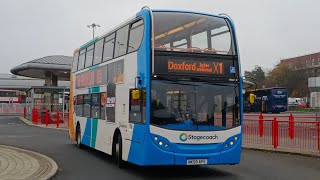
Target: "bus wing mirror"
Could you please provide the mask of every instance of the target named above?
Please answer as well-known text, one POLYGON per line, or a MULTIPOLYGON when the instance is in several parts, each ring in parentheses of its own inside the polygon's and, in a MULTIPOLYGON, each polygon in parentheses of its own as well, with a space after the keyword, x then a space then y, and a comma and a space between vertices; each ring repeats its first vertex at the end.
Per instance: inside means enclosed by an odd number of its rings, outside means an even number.
POLYGON ((139 100, 140 98, 140 90, 132 90, 131 92, 131 96, 133 100, 139 100))

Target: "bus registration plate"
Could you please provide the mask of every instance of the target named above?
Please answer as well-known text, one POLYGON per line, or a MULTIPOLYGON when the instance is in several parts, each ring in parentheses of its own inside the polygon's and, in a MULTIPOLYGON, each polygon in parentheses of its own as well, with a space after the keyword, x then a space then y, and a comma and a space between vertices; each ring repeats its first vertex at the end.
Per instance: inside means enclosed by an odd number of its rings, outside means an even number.
POLYGON ((187 160, 187 165, 202 165, 207 164, 207 159, 191 159, 187 160))

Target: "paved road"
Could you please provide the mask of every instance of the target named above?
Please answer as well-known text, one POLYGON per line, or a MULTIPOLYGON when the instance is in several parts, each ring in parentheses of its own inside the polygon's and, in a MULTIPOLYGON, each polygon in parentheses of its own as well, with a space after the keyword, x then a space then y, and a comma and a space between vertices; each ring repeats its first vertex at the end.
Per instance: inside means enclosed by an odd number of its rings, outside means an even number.
POLYGON ((74 143, 69 140, 67 131, 41 128, 28 126, 24 124, 16 118, 10 117, 0 117, 0 144, 10 145, 24 148, 42 153, 50 157, 56 161, 59 167, 59 171, 55 179, 59 180, 72 179, 126 179, 130 180, 141 179, 211 179, 219 180, 221 179, 228 180, 281 180, 285 179, 292 180, 318 180, 320 176, 320 159, 299 156, 265 152, 248 150, 244 150, 242 156, 242 161, 240 165, 230 166, 178 167, 155 167, 143 168, 131 165, 125 170, 118 169, 109 156, 91 149, 79 150, 74 143))

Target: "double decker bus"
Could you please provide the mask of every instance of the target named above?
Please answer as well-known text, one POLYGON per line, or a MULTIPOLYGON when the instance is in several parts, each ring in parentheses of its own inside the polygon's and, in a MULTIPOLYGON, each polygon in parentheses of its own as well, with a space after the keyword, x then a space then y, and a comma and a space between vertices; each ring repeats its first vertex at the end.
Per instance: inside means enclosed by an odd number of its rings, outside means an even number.
POLYGON ((0 89, 0 103, 21 103, 22 101, 21 92, 17 90, 10 90, 4 89, 0 89))
POLYGON ((69 134, 79 147, 85 145, 114 156, 120 168, 127 162, 142 166, 165 165, 238 164, 240 160, 242 135, 241 131, 243 104, 240 64, 234 26, 232 21, 227 15, 214 15, 205 13, 184 11, 154 10, 145 7, 134 16, 115 28, 83 45, 74 52, 72 72, 70 79, 70 104, 69 134))

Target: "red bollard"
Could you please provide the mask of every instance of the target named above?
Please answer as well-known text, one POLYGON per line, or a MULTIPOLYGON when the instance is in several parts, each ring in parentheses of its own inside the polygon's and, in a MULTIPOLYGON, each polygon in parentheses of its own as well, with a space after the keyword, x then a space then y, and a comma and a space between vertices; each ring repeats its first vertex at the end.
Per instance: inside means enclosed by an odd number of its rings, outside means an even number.
POLYGON ((38 111, 39 110, 35 109, 35 124, 38 124, 38 111))
POLYGON ((276 117, 274 117, 274 120, 272 122, 272 142, 274 146, 274 148, 277 148, 278 146, 278 123, 276 119, 276 117))
POLYGON ((293 118, 292 114, 290 114, 289 119, 289 136, 292 140, 294 137, 294 116, 293 118))
POLYGON ((56 112, 56 128, 59 128, 60 115, 59 112, 56 112))
POLYGON ((263 117, 262 113, 260 113, 259 118, 259 133, 260 137, 262 137, 264 133, 264 124, 263 117))
POLYGON ((31 120, 32 123, 34 123, 35 119, 35 114, 34 109, 32 109, 31 120))
POLYGON ((49 121, 49 110, 46 110, 45 119, 45 123, 47 128, 49 121))
POLYGON ((26 118, 26 107, 24 107, 24 118, 26 118))

